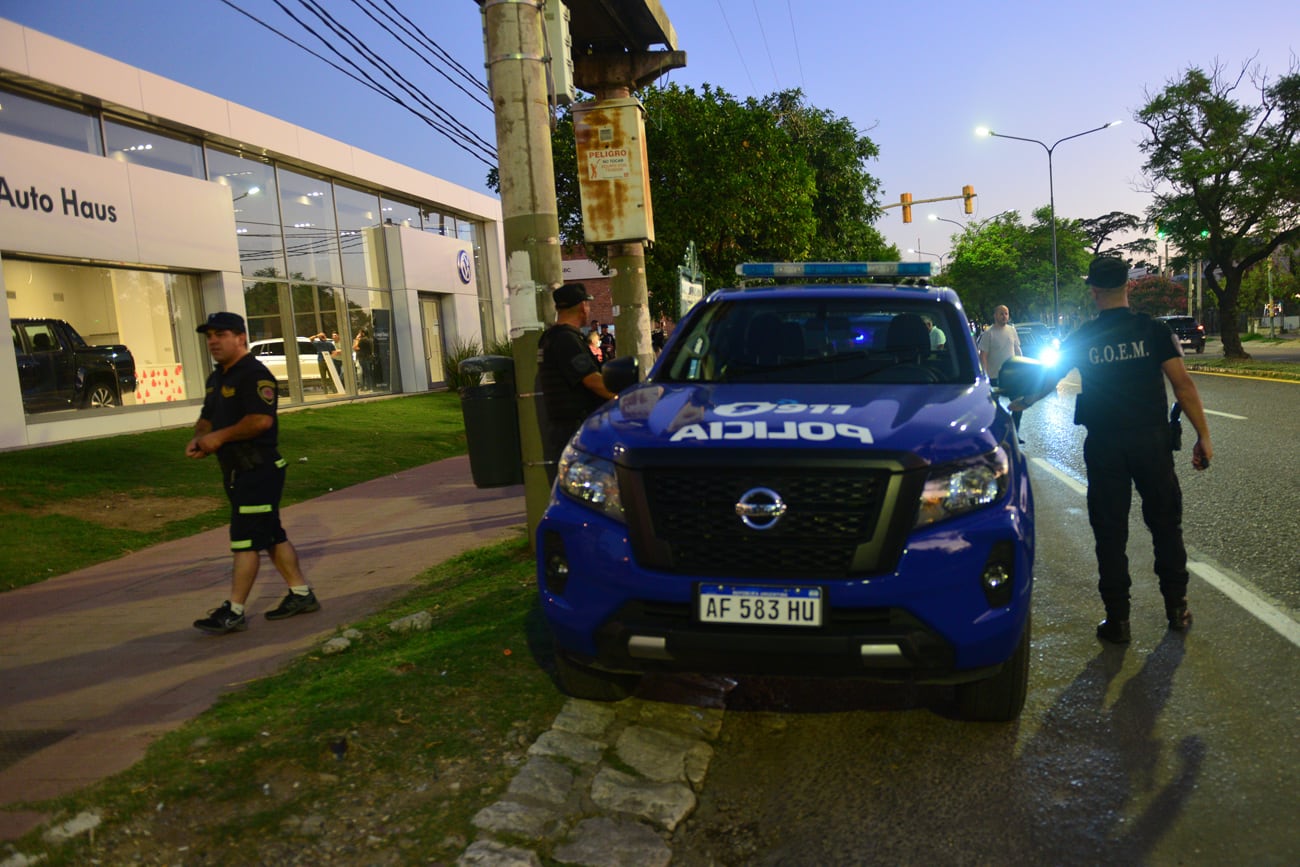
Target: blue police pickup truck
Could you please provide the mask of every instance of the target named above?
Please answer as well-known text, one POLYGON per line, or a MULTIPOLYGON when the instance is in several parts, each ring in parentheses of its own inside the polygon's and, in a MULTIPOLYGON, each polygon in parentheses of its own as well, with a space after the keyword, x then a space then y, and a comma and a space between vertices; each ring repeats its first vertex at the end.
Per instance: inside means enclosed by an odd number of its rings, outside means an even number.
MULTIPOLYGON (((1033 494, 1013 425, 982 371, 961 302, 950 289, 853 283, 848 276, 928 274, 929 263, 780 263, 739 266, 742 278, 799 277, 834 281, 752 286, 714 292, 683 317, 643 383, 622 359, 607 365, 606 380, 618 396, 588 418, 564 451, 551 501, 536 531, 541 605, 554 637, 557 682, 570 695, 609 702, 629 695, 646 672, 829 676, 955 685, 955 714, 966 720, 1016 719, 1024 704, 1029 667, 1034 549, 1033 494), (929 326, 942 328, 947 342, 934 350, 929 326)), ((1022 372, 1003 369, 1002 388, 1034 375, 1030 361, 1022 372)))

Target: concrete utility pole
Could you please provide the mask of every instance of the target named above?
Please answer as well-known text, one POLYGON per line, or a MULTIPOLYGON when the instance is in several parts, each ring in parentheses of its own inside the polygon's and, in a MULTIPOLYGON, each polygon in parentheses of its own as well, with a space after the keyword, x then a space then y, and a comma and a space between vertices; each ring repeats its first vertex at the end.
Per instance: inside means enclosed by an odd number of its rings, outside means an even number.
POLYGON ((549 56, 546 48, 541 0, 482 0, 490 92, 494 108, 507 271, 507 287, 518 399, 526 510, 530 545, 549 498, 550 488, 544 466, 534 390, 537 368, 537 346, 545 323, 555 321, 550 292, 563 283, 547 82, 549 56))

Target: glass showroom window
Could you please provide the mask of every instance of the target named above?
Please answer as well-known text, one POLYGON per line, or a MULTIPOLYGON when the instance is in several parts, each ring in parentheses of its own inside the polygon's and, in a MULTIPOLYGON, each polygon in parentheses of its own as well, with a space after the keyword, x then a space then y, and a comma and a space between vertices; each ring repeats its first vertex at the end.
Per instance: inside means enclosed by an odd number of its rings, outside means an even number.
POLYGON ((202 150, 197 143, 166 135, 159 131, 107 118, 103 119, 107 157, 120 161, 142 165, 177 174, 198 178, 205 178, 202 150))
POLYGON ((384 258, 382 254, 383 242, 380 236, 381 216, 379 197, 374 193, 369 193, 336 184, 335 192, 344 283, 350 286, 384 287, 388 285, 384 258))
POLYGON ((27 96, 0 87, 0 132, 15 136, 97 155, 104 154, 98 118, 84 112, 27 96))
POLYGON ((209 179, 230 188, 235 218, 242 274, 251 278, 275 278, 287 275, 274 168, 267 160, 255 157, 246 157, 210 146, 207 153, 209 179))
POLYGON ((332 185, 329 180, 297 173, 281 168, 279 172, 281 209, 289 277, 294 280, 303 280, 320 283, 342 283, 342 274, 332 185))
POLYGON ((11 293, 9 308, 26 413, 94 408, 151 405, 201 398, 209 366, 207 353, 190 324, 198 320, 199 281, 192 275, 7 259, 3 263, 4 280, 11 293), (63 341, 75 339, 44 324, 52 319, 66 320, 87 345, 104 348, 90 354, 106 360, 91 364, 88 382, 75 375, 66 355, 74 348, 63 341), (119 360, 129 353, 135 368, 134 384, 114 374, 107 361, 120 368, 119 360), (35 338, 37 331, 48 332, 39 346, 35 338))
POLYGON ((346 294, 348 319, 352 336, 351 348, 357 380, 357 391, 367 393, 392 391, 393 387, 393 362, 391 297, 389 292, 377 290, 348 289, 346 294))
POLYGON ((416 205, 391 199, 385 198, 380 201, 384 225, 404 225, 410 228, 421 229, 421 221, 420 210, 416 205))

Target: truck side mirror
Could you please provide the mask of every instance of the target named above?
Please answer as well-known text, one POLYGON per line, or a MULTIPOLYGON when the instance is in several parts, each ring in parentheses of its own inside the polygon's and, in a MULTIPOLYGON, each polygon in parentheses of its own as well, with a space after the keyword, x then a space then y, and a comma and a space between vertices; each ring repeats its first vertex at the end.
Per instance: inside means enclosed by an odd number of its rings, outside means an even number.
POLYGON ((605 387, 613 394, 617 394, 629 387, 638 384, 641 378, 638 358, 634 356, 624 356, 605 362, 602 367, 602 376, 605 387))

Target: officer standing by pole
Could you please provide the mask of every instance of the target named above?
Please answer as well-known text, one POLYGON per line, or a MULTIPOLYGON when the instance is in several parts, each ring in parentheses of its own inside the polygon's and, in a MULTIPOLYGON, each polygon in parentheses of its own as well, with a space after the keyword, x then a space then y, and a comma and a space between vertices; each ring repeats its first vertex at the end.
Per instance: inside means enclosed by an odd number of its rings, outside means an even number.
POLYGON ((1061 363, 1038 394, 1013 401, 1012 410, 1023 410, 1051 391, 1064 373, 1077 366, 1083 386, 1076 402, 1075 422, 1088 428, 1083 452, 1088 475, 1087 506, 1094 534, 1099 576, 1098 587, 1107 616, 1097 627, 1098 638, 1118 644, 1130 642, 1130 578, 1126 550, 1132 489, 1135 485, 1142 500, 1142 514, 1154 540, 1154 563, 1170 630, 1186 630, 1193 620, 1186 599, 1188 576, 1182 530, 1182 496, 1171 453, 1175 447, 1164 384, 1167 380, 1181 409, 1198 433, 1192 452, 1192 466, 1199 471, 1208 468, 1213 452, 1204 410, 1197 390, 1184 365, 1180 343, 1166 325, 1128 308, 1128 265, 1117 257, 1098 257, 1091 262, 1086 280, 1100 314, 1073 333, 1063 344, 1061 363))

